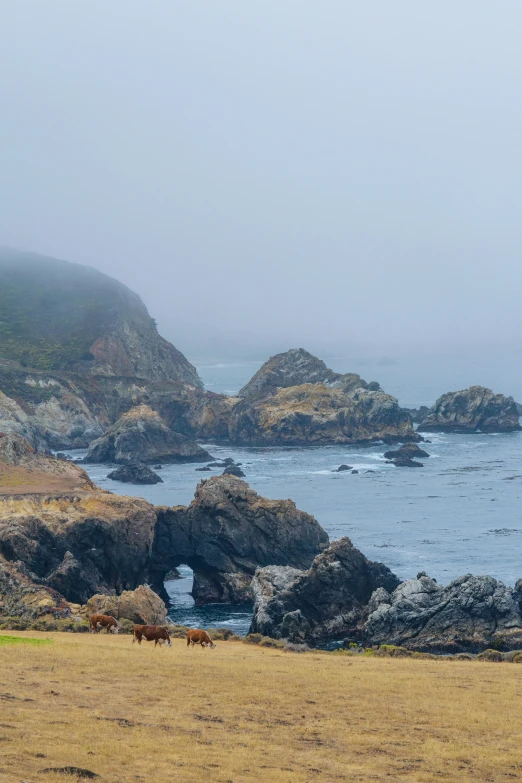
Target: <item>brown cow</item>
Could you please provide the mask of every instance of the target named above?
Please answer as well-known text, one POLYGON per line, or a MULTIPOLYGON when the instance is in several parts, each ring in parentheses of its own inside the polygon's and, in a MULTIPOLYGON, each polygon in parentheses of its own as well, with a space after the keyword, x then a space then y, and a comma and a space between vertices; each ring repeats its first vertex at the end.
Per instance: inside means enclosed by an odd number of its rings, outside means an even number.
POLYGON ((99 614, 94 614, 89 619, 91 633, 98 633, 101 628, 106 628, 107 632, 119 633, 120 626, 116 619, 110 616, 99 614))
POLYGON ((142 625, 135 625, 133 629, 133 644, 136 640, 140 646, 143 637, 148 641, 154 641, 154 647, 164 642, 170 647, 172 646, 171 638, 166 628, 160 626, 142 625))
POLYGON ((192 645, 193 648, 195 644, 200 644, 202 648, 205 646, 209 646, 213 648, 216 646, 210 637, 208 633, 204 630, 190 629, 187 633, 187 646, 192 645))

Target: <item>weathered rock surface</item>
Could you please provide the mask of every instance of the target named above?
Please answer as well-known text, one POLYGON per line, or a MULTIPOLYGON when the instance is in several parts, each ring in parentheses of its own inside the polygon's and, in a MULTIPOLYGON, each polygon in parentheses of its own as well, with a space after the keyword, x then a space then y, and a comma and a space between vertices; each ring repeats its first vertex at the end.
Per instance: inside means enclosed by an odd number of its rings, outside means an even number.
POLYGON ((406 458, 412 459, 417 458, 427 458, 431 455, 422 449, 415 443, 407 443, 400 446, 398 449, 385 452, 383 456, 388 460, 394 461, 394 460, 406 458))
POLYGON ((284 388, 319 383, 340 388, 347 392, 351 391, 356 388, 379 389, 379 384, 375 382, 368 383, 355 373, 342 374, 336 373, 329 369, 323 361, 301 348, 291 350, 271 357, 255 374, 252 378, 239 392, 239 397, 244 397, 264 395, 279 388, 284 388))
POLYGON ((257 632, 276 638, 286 638, 291 641, 317 643, 325 640, 336 639, 355 633, 365 617, 365 608, 375 590, 381 587, 388 592, 399 586, 400 580, 383 564, 370 561, 346 538, 340 538, 315 558, 309 570, 296 574, 294 572, 261 568, 256 571, 252 588, 256 600, 250 632, 257 632))
POLYGON ((0 433, 0 495, 33 492, 47 492, 55 490, 70 491, 85 491, 94 490, 95 486, 84 470, 71 462, 51 457, 37 452, 26 439, 19 435, 0 433))
POLYGON ((107 477, 112 480, 139 485, 151 485, 163 482, 162 478, 146 465, 140 464, 126 464, 109 473, 107 477))
POLYGON ((198 386, 202 385, 195 369, 179 351, 159 334, 141 299, 124 285, 92 268, 48 257, 5 249, 0 249, 0 287, 2 291, 2 321, 9 324, 9 330, 1 332, 0 357, 18 362, 25 366, 47 370, 64 370, 92 375, 125 376, 153 381, 179 380, 198 386))
POLYGON ((99 438, 91 443, 85 462, 126 464, 133 463, 155 463, 159 461, 165 463, 197 462, 208 461, 212 457, 196 443, 169 428, 158 413, 146 405, 139 405, 128 411, 99 438))
POLYGON ((94 593, 119 593, 127 589, 133 589, 146 580, 157 516, 153 507, 141 499, 117 496, 104 492, 91 491, 87 493, 9 496, 0 497, 0 553, 7 561, 23 563, 24 572, 35 584, 53 588, 74 603, 85 603, 94 593))
POLYGON ((328 543, 328 536, 313 517, 298 510, 292 500, 271 500, 261 497, 240 479, 230 475, 213 476, 198 485, 194 499, 188 507, 157 508, 158 520, 152 555, 150 578, 155 589, 160 590, 166 573, 173 567, 183 564, 189 565, 194 571, 193 596, 197 604, 209 602, 246 602, 252 599, 250 584, 256 567, 272 564, 308 568, 315 557, 328 543))
POLYGON ((0 556, 0 623, 7 618, 15 618, 25 621, 33 621, 45 616, 57 619, 69 617, 71 613, 70 607, 61 594, 48 587, 36 584, 23 572, 23 564, 20 569, 0 556))
POLYGON ((141 585, 133 591, 124 591, 119 595, 102 595, 98 594, 91 597, 84 608, 84 613, 88 616, 99 613, 111 616, 118 620, 127 619, 137 624, 164 625, 167 620, 167 611, 163 601, 148 585, 141 585))
POLYGON ((463 575, 443 588, 425 574, 419 574, 417 578, 400 584, 391 594, 381 591, 370 599, 369 616, 365 626, 366 638, 373 644, 385 643, 403 646, 413 650, 436 652, 475 652, 498 645, 505 649, 519 649, 522 645, 522 581, 513 590, 489 576, 463 575))
POLYGON ((264 397, 246 397, 233 408, 230 414, 229 435, 231 441, 243 445, 267 446, 272 445, 320 445, 330 443, 353 443, 370 442, 384 439, 388 442, 420 440, 415 432, 409 414, 400 408, 396 399, 382 392, 359 388, 347 393, 342 388, 333 388, 317 383, 279 389, 264 397))
POLYGON ((506 397, 501 394, 496 394, 489 389, 479 386, 474 386, 461 391, 448 393, 440 397, 423 420, 421 428, 422 431, 469 432, 478 430, 485 432, 504 432, 520 430, 519 415, 517 404, 511 397, 506 397))
POLYGON ((412 419, 413 423, 421 424, 425 418, 428 414, 430 410, 428 406, 421 405, 418 409, 414 408, 406 409, 410 415, 412 419))

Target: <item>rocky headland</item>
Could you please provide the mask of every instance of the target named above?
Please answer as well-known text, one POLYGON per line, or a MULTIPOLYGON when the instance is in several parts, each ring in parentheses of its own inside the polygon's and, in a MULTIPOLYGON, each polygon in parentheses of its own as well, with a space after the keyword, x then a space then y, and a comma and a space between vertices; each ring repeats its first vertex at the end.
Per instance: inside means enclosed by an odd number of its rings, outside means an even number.
POLYGON ((500 394, 496 394, 489 389, 479 386, 474 386, 467 389, 445 394, 438 399, 423 419, 420 429, 427 432, 434 431, 466 433, 478 431, 485 432, 507 432, 520 430, 519 413, 518 406, 514 399, 500 394))

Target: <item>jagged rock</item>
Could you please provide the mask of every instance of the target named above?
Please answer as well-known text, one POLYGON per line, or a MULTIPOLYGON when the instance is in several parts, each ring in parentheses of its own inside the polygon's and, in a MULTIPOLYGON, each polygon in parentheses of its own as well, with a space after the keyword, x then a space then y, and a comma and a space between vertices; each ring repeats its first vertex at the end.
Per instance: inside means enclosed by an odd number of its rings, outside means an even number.
POLYGON ((55 490, 70 491, 87 491, 94 490, 95 486, 85 471, 70 461, 55 458, 44 454, 38 453, 26 439, 20 435, 0 433, 0 494, 18 494, 30 492, 47 492, 55 490))
POLYGON ((371 388, 376 391, 381 387, 375 382, 369 384, 354 373, 342 374, 336 373, 329 369, 323 361, 301 348, 291 350, 271 357, 256 373, 252 378, 239 392, 239 397, 245 397, 263 395, 278 388, 284 388, 319 383, 329 386, 334 386, 348 392, 356 388, 371 388))
POLYGON ((164 625, 167 620, 167 612, 164 602, 148 585, 141 585, 132 591, 123 591, 120 596, 98 594, 91 597, 84 608, 84 612, 87 616, 98 613, 109 615, 118 620, 127 619, 137 624, 158 625, 164 625))
POLYGON ((337 469, 335 472, 340 472, 349 471, 353 469, 353 467, 345 464, 341 464, 337 469))
POLYGON ((479 430, 485 432, 504 432, 520 430, 519 413, 516 402, 510 397, 494 393, 489 389, 479 386, 474 386, 461 391, 448 393, 440 397, 424 419, 422 423, 422 431, 469 432, 479 430))
POLYGON ((159 483, 163 483, 163 479, 146 465, 140 464, 126 464, 108 474, 107 478, 116 481, 127 483, 142 485, 149 485, 159 483))
POLYGON ((322 641, 342 638, 355 632, 365 618, 365 607, 375 590, 380 587, 389 592, 399 586, 399 579, 383 564, 370 561, 346 538, 340 538, 315 558, 309 570, 301 573, 286 572, 275 572, 271 569, 261 568, 256 571, 252 587, 256 599, 250 633, 260 632, 274 638, 287 638, 291 641, 315 643, 322 641))
POLYGON ((518 588, 512 589, 491 577, 466 575, 458 578, 444 588, 424 574, 419 574, 418 578, 402 583, 388 596, 373 594, 368 605, 369 616, 364 628, 369 643, 400 645, 412 650, 436 652, 476 652, 499 644, 505 649, 518 649, 522 643, 522 617, 521 606, 522 592, 518 588))
POLYGON ((238 465, 228 465, 224 470, 222 475, 230 475, 235 476, 241 478, 245 477, 244 473, 238 465))
POLYGON ((68 601, 83 604, 95 593, 111 593, 134 588, 146 580, 157 515, 153 506, 138 498, 121 497, 105 492, 91 492, 48 495, 0 496, 0 555, 10 562, 21 561, 29 578, 36 584, 58 590, 68 601))
POLYGON ((347 444, 376 441, 385 439, 389 442, 406 441, 416 441, 420 439, 414 431, 410 416, 399 407, 397 400, 384 392, 358 388, 348 393, 341 388, 333 388, 317 383, 278 389, 264 397, 245 397, 231 410, 229 425, 230 440, 241 445, 260 446, 287 445, 321 445, 334 443, 347 444))
POLYGON ((150 578, 155 589, 160 590, 166 573, 174 566, 186 563, 194 572, 193 596, 197 604, 212 602, 248 602, 251 598, 250 582, 257 567, 273 564, 305 568, 309 567, 313 559, 328 543, 328 536, 313 517, 298 510, 292 500, 271 500, 261 497, 242 480, 230 475, 222 475, 203 480, 197 487, 194 499, 188 507, 157 508, 158 521, 152 554, 150 578))
POLYGON ((429 406, 422 405, 417 409, 413 408, 409 409, 406 409, 410 415, 412 419, 413 423, 420 424, 422 423, 429 412, 429 406))
POLYGON ((200 462, 210 460, 210 455, 197 444, 191 441, 184 436, 169 429, 159 414, 146 405, 139 405, 127 412, 99 438, 91 443, 85 461, 95 463, 112 463, 121 464, 138 462, 151 463, 159 461, 167 463, 200 462))
POLYGON ((23 564, 16 564, 8 562, 0 555, 0 623, 6 618, 15 618, 25 621, 34 621, 45 616, 57 619, 70 617, 71 613, 71 607, 61 594, 47 586, 35 584, 27 574, 23 573, 23 564))
POLYGON ((383 454, 384 458, 388 460, 392 460, 407 458, 411 459, 416 458, 427 458, 430 456, 426 451, 422 449, 415 443, 407 443, 402 445, 397 449, 388 451, 383 454))

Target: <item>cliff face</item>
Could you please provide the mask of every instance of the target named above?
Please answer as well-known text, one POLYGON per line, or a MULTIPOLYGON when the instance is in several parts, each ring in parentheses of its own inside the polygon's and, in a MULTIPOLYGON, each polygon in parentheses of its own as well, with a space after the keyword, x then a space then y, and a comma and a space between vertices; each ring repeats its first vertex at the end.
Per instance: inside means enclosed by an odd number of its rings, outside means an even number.
POLYGON ((179 351, 159 334, 141 299, 124 285, 94 269, 51 258, 13 251, 0 250, 0 358, 15 361, 24 366, 42 370, 62 370, 81 373, 142 378, 150 381, 181 380, 200 387, 201 382, 195 369, 179 351))

